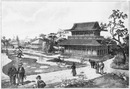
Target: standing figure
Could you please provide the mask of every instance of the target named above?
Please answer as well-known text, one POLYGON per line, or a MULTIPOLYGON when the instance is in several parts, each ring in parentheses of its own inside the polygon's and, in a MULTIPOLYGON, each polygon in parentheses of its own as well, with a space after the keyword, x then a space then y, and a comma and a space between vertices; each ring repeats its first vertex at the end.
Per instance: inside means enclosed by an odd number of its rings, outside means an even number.
POLYGON ((25 77, 25 70, 23 66, 22 67, 22 63, 20 63, 18 69, 18 78, 19 84, 22 84, 23 86, 23 82, 25 77))
POLYGON ((20 58, 23 56, 22 50, 19 48, 17 52, 17 57, 20 58))
POLYGON ((15 85, 16 84, 16 80, 17 70, 14 65, 14 63, 8 70, 8 76, 10 77, 10 81, 11 85, 15 85))
POLYGON ((104 72, 103 70, 104 68, 104 64, 105 63, 101 62, 99 64, 99 69, 101 74, 105 73, 104 72))
POLYGON ((76 66, 74 62, 73 63, 71 67, 73 76, 76 76, 76 66))
POLYGON ((96 62, 95 65, 96 73, 99 73, 99 62, 96 62))
POLYGON ((96 63, 95 62, 95 61, 89 59, 90 65, 91 63, 91 68, 95 68, 96 63))
POLYGON ((47 85, 46 84, 42 79, 41 81, 41 76, 39 75, 35 78, 37 79, 37 83, 35 87, 38 88, 43 88, 47 85))

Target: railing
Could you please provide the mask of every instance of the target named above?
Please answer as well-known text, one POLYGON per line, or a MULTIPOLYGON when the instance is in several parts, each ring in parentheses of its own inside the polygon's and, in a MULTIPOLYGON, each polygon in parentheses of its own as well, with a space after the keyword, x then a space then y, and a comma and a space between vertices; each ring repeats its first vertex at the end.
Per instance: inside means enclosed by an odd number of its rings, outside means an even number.
POLYGON ((80 35, 82 36, 79 35, 77 36, 68 36, 68 39, 103 39, 103 36, 86 36, 80 35))

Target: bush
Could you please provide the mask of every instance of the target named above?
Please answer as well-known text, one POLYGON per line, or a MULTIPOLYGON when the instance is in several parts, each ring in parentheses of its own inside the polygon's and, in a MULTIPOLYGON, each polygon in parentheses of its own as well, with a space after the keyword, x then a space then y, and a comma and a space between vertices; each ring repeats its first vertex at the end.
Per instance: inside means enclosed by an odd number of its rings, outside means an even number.
POLYGON ((86 80, 87 78, 84 73, 85 72, 81 72, 78 76, 77 74, 78 78, 74 79, 65 79, 61 81, 63 82, 59 85, 55 87, 59 88, 63 88, 76 87, 81 87, 87 84, 91 84, 89 80, 89 82, 86 80))
POLYGON ((125 70, 129 70, 129 58, 127 56, 126 63, 124 64, 122 63, 124 59, 123 59, 122 55, 117 55, 113 61, 113 63, 111 65, 112 68, 125 70))
POLYGON ((117 55, 113 61, 114 64, 119 65, 123 63, 123 59, 122 55, 117 55))

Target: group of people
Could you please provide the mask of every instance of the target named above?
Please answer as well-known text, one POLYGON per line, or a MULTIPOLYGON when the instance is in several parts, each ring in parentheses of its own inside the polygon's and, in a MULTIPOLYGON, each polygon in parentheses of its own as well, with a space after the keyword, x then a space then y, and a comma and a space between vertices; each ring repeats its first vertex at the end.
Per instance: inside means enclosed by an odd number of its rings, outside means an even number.
MULTIPOLYGON (((91 68, 92 68, 96 69, 96 73, 103 74, 104 74, 103 68, 104 70, 104 65, 103 61, 98 61, 90 60, 89 58, 90 65, 91 63, 91 68)), ((74 62, 71 67, 72 71, 72 75, 75 76, 76 76, 77 72, 76 74, 76 64, 74 62)))
POLYGON ((91 63, 91 68, 92 68, 96 69, 96 73, 104 74, 103 68, 104 70, 104 65, 103 61, 98 61, 90 60, 89 58, 90 65, 91 63))
MULTIPOLYGON (((23 85, 24 81, 24 78, 26 78, 25 74, 25 70, 23 66, 21 65, 23 64, 19 64, 19 66, 17 70, 16 67, 14 65, 9 68, 8 73, 9 78, 10 76, 10 81, 11 85, 23 85)), ((42 80, 40 75, 39 75, 36 77, 37 81, 37 82, 34 86, 34 88, 44 88, 46 85, 46 83, 42 80)))
POLYGON ((10 81, 11 85, 23 85, 23 81, 26 76, 25 75, 25 70, 23 66, 22 65, 24 64, 20 63, 18 66, 18 70, 14 65, 14 63, 8 70, 8 76, 10 77, 10 81))

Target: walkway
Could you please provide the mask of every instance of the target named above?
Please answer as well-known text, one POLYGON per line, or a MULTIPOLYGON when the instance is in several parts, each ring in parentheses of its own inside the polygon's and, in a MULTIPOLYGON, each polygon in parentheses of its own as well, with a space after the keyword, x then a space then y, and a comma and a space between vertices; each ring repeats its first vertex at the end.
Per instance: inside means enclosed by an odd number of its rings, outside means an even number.
MULTIPOLYGON (((69 70, 65 70, 53 72, 49 73, 39 74, 46 83, 46 84, 50 84, 58 82, 62 82, 62 80, 66 79, 70 79, 79 78, 76 76, 77 77, 73 77, 71 73, 71 69, 67 69, 69 70)), ((90 66, 87 67, 77 68, 77 74, 81 74, 79 73, 84 72, 87 78, 87 79, 91 79, 101 76, 100 74, 96 74, 95 69, 90 68, 90 66)), ((36 81, 36 76, 38 75, 30 75, 32 76, 27 76, 26 82, 27 81, 36 81)), ((29 85, 27 84, 28 85, 24 85, 24 87, 29 85)))
MULTIPOLYGON (((73 77, 71 73, 71 69, 67 69, 69 70, 65 70, 53 72, 40 74, 39 75, 41 75, 42 79, 47 83, 45 84, 50 84, 58 82, 60 82, 65 79, 70 79, 77 78, 79 77, 73 77)), ((101 76, 100 74, 96 74, 95 69, 92 69, 90 66, 89 64, 89 66, 80 68, 77 68, 77 74, 81 74, 79 73, 84 72, 85 76, 86 74, 87 79, 91 79, 101 76)), ((114 58, 111 59, 104 62, 105 64, 105 66, 104 71, 108 73, 114 72, 118 73, 116 72, 120 72, 116 69, 114 69, 110 67, 110 65, 112 62, 114 58)), ((36 77, 37 75, 30 75, 29 77, 28 75, 25 81, 36 81, 36 77)), ((7 58, 3 58, 2 56, 2 61, 4 64, 1 66, 3 66, 10 62, 12 60, 8 59, 9 58, 5 55, 3 55, 7 58), (3 62, 8 62, 6 63, 3 62)), ((34 83, 30 83, 23 86, 19 86, 21 87, 25 87, 33 84, 34 83)), ((2 80, 4 75, 6 79, 7 78, 9 77, 7 76, 2 73, 2 80)), ((51 57, 56 57, 59 55, 54 55, 56 56, 48 56, 51 57)), ((41 55, 43 56, 43 54, 39 53, 36 54, 41 55)), ((26 55, 25 55, 24 57, 30 57, 26 55)), ((124 73, 122 69, 121 71, 123 73, 124 73)), ((37 59, 37 57, 33 57, 35 58, 37 59)), ((48 57, 46 54, 45 56, 48 57)), ((70 59, 71 61, 73 60, 71 59, 70 59)), ((32 56, 30 56, 31 57, 32 59, 32 56)), ((37 53, 33 53, 35 54, 37 53)), ((127 72, 128 74, 128 71, 127 72)))

